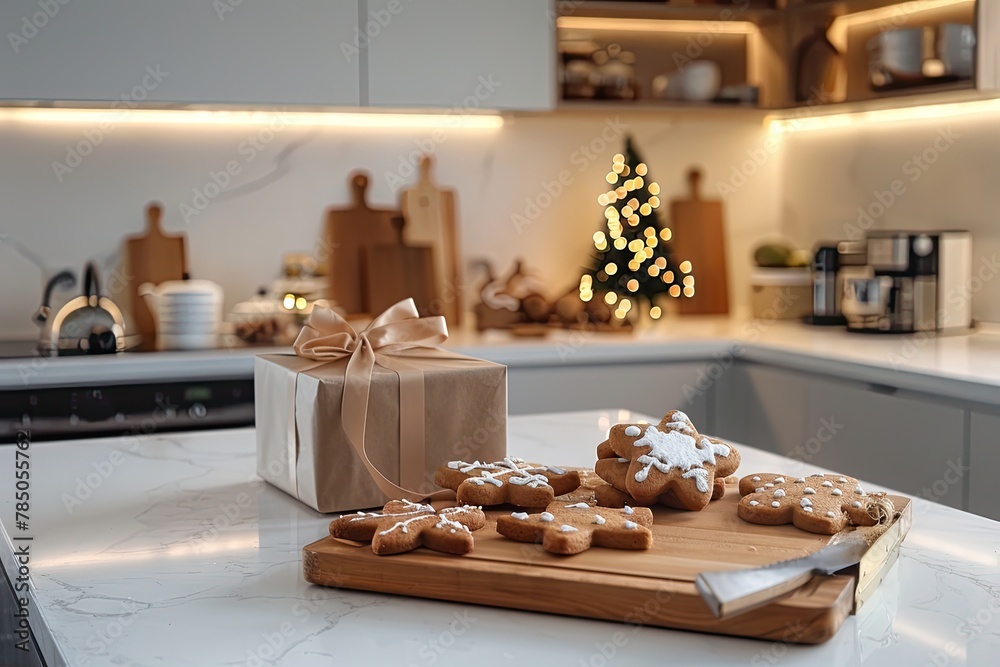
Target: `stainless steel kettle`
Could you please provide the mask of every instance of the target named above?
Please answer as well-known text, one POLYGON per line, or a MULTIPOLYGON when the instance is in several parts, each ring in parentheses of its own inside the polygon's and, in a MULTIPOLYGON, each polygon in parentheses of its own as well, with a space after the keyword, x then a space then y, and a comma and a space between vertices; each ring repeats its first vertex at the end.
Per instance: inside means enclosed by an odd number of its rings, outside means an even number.
POLYGON ((80 354, 103 354, 125 350, 124 319, 120 310, 113 301, 100 295, 100 286, 96 268, 91 262, 86 266, 83 293, 68 302, 52 316, 50 302, 52 290, 60 282, 75 282, 73 275, 66 270, 52 278, 46 288, 43 302, 33 319, 41 328, 39 350, 42 355, 49 356, 80 354))

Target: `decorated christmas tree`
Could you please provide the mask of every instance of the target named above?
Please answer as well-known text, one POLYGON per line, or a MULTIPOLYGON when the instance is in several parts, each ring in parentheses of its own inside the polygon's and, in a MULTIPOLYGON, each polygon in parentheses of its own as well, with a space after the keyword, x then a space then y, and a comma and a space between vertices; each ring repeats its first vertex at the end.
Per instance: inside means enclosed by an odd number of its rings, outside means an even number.
POLYGON ((598 202, 604 209, 605 225, 592 236, 596 251, 590 266, 580 279, 580 299, 586 302, 601 297, 614 311, 614 318, 624 320, 634 308, 642 307, 653 320, 662 316, 662 310, 655 302, 655 297, 663 293, 675 298, 694 296, 694 282, 689 261, 682 261, 675 265, 670 250, 671 230, 662 224, 656 209, 660 206, 660 187, 649 177, 647 166, 636 150, 631 137, 626 140, 625 154, 614 155, 611 171, 605 176, 610 189, 597 197, 598 202))

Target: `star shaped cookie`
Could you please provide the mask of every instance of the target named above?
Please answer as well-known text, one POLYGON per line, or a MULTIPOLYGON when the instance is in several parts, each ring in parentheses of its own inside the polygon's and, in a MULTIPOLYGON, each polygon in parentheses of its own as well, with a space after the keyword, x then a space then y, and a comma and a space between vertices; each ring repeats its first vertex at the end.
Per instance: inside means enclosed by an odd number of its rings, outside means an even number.
MULTIPOLYGON (((677 498, 673 489, 651 500, 640 501, 633 498, 624 490, 630 464, 627 458, 610 458, 600 459, 596 462, 595 471, 599 478, 608 483, 594 487, 595 499, 598 505, 606 507, 622 507, 627 504, 644 507, 649 507, 658 504, 677 509, 687 509, 677 498)), ((714 479, 711 500, 717 500, 725 496, 726 488, 726 479, 718 476, 714 479)))
POLYGON ((640 503, 652 503, 671 490, 680 508, 691 510, 702 510, 715 494, 715 479, 727 477, 738 468, 740 456, 737 450, 723 441, 699 434, 687 416, 679 410, 671 410, 657 425, 641 424, 620 424, 612 427, 607 441, 598 446, 598 456, 610 450, 619 458, 627 460, 627 472, 622 489, 640 503))
POLYGON ((518 512, 498 517, 496 528, 498 533, 513 540, 524 542, 541 542, 542 548, 551 553, 565 555, 577 554, 588 549, 592 546, 616 549, 641 550, 650 548, 653 540, 652 534, 653 516, 648 508, 633 508, 629 506, 619 509, 594 506, 584 502, 566 502, 558 501, 549 504, 544 512, 536 514, 518 512))
POLYGON ((551 466, 532 466, 520 459, 510 457, 491 463, 477 461, 470 463, 463 461, 452 461, 437 470, 435 477, 435 484, 456 491, 458 502, 483 506, 490 506, 508 503, 527 508, 544 507, 553 501, 555 497, 576 490, 580 484, 579 473, 551 466))
POLYGON ((818 474, 802 477, 763 473, 742 477, 739 483, 740 499, 737 512, 740 518, 750 523, 769 525, 792 524, 805 531, 822 534, 835 534, 849 525, 871 526, 877 524, 877 519, 870 515, 869 508, 874 499, 865 492, 856 479, 838 474, 818 474))
POLYGON ((471 532, 485 526, 485 515, 481 508, 467 505, 437 510, 430 505, 401 500, 388 502, 381 513, 360 512, 341 516, 330 523, 329 532, 334 537, 359 541, 371 541, 374 553, 381 556, 407 552, 422 546, 441 552, 460 555, 471 552, 473 548, 473 537, 471 532))

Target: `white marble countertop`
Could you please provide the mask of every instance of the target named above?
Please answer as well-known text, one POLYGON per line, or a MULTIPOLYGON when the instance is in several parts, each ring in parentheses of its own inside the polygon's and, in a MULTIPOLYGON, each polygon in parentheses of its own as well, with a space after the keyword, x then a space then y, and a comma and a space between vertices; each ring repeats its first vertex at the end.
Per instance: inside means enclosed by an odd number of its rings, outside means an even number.
MULTIPOLYGON (((941 336, 852 334, 841 328, 813 327, 794 322, 754 320, 723 317, 686 317, 662 321, 650 328, 631 334, 602 334, 558 330, 541 339, 515 338, 501 331, 478 333, 467 328, 454 332, 445 347, 517 368, 521 366, 595 365, 641 361, 653 362, 739 359, 800 371, 818 373, 965 400, 1000 405, 1000 334, 983 330, 969 334, 941 336)), ((0 390, 104 382, 124 382, 248 378, 253 376, 253 355, 270 352, 290 352, 290 348, 235 347, 203 352, 125 353, 113 357, 12 360, 0 360, 0 390)))
MULTIPOLYGON (((0 517, 4 530, 0 553, 9 577, 14 570, 10 535, 31 535, 32 624, 48 666, 157 665, 429 665, 512 664, 575 665, 660 664, 668 654, 672 664, 739 665, 994 665, 1000 650, 1000 528, 996 522, 914 499, 914 523, 897 562, 875 596, 828 642, 819 646, 796 646, 318 587, 307 584, 301 576, 301 547, 324 535, 329 520, 257 479, 252 429, 131 438, 32 444, 30 530, 14 529, 14 446, 1 447, 0 517), (621 632, 613 660, 603 656, 621 632)), ((610 424, 636 417, 621 411, 593 412, 511 418, 509 432, 511 453, 567 465, 592 465, 594 448, 610 424)), ((816 472, 800 463, 744 447, 742 471, 771 470, 797 474, 816 472)))

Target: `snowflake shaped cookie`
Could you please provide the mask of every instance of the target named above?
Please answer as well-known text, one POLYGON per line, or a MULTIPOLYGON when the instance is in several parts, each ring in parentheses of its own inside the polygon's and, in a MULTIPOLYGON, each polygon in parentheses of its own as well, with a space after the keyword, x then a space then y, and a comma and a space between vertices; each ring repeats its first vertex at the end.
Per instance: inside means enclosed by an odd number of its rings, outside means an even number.
POLYGON ((581 485, 578 471, 568 471, 552 466, 539 466, 529 465, 519 458, 508 458, 493 463, 481 462, 452 461, 437 470, 435 477, 435 484, 456 491, 458 502, 484 506, 490 506, 508 503, 523 507, 543 507, 552 502, 556 496, 571 492, 581 485))
POLYGON ((767 473, 757 473, 742 478, 739 483, 739 490, 742 497, 738 505, 738 517, 750 523, 769 525, 792 524, 803 530, 821 534, 835 534, 849 525, 871 526, 878 522, 869 513, 869 508, 874 499, 865 492, 856 479, 842 475, 818 473, 807 477, 800 477, 767 473))
POLYGON ((641 503, 652 502, 669 491, 673 492, 679 507, 691 510, 702 510, 711 499, 715 490, 715 477, 724 478, 736 471, 741 457, 733 447, 719 440, 699 434, 687 416, 683 412, 675 410, 667 413, 659 424, 620 424, 612 427, 607 443, 598 447, 599 456, 609 448, 618 457, 627 461, 628 468, 623 490, 641 503))
POLYGON ((401 500, 387 502, 382 512, 359 512, 342 516, 332 521, 329 528, 330 534, 334 537, 359 541, 371 541, 374 553, 378 555, 389 555, 410 551, 420 546, 441 552, 460 555, 471 552, 473 548, 473 537, 471 532, 485 526, 485 515, 481 508, 468 505, 437 510, 430 505, 401 500))
POLYGON ((652 532, 653 518, 650 509, 626 507, 619 509, 594 506, 584 502, 567 502, 557 501, 548 505, 545 511, 537 514, 516 512, 498 517, 496 529, 499 534, 517 541, 541 543, 543 549, 551 553, 566 555, 577 554, 593 546, 617 549, 641 550, 650 548, 653 540, 652 532))

